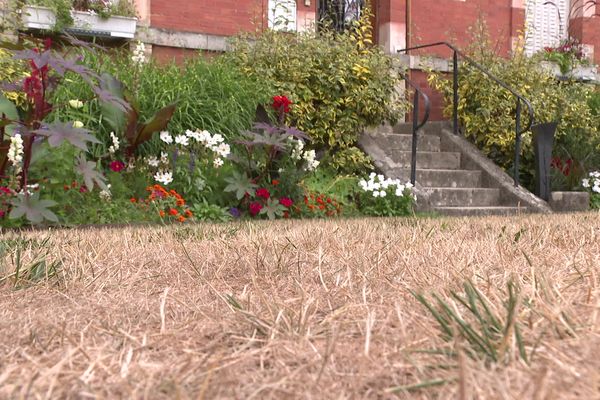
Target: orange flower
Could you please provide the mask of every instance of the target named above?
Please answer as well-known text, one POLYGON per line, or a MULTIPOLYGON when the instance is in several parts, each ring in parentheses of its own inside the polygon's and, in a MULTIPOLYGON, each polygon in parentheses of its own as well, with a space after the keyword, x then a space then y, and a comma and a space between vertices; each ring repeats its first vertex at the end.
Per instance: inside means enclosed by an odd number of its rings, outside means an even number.
POLYGON ((138 201, 134 198, 130 198, 130 202, 132 203, 136 203, 138 201))
POLYGON ((279 180, 274 179, 273 181, 272 179, 272 185, 276 186, 279 185, 280 181, 279 183, 279 180))
POLYGON ((319 207, 320 210, 324 210, 325 209, 325 205, 321 204, 319 207))
POLYGON ((182 199, 180 198, 176 200, 176 205, 180 207, 184 206, 185 205, 185 201, 182 199))
POLYGON ((160 217, 163 218, 165 217, 165 212, 162 210, 160 210, 159 213, 160 217))
POLYGON ((169 214, 173 216, 175 216, 179 214, 179 213, 176 209, 172 208, 169 210, 169 214))
POLYGON ((179 216, 178 219, 179 222, 182 223, 187 219, 183 216, 179 216))
POLYGON ((186 210, 185 213, 188 217, 192 217, 193 215, 193 214, 190 210, 186 210))

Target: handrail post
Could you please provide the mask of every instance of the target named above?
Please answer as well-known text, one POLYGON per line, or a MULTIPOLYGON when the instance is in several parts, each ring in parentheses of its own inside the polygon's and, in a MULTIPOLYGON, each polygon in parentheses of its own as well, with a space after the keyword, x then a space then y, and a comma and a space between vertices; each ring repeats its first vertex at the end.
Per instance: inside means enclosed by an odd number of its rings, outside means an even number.
POLYGON ((454 50, 453 57, 453 131, 455 135, 459 135, 458 116, 458 108, 459 96, 458 89, 459 84, 458 79, 458 54, 456 50, 454 50))
POLYGON ((520 98, 517 98, 516 113, 516 126, 515 130, 516 134, 515 145, 514 173, 514 183, 515 187, 519 186, 519 173, 521 139, 521 102, 520 98))
POLYGON ((416 166, 417 144, 417 135, 419 120, 419 92, 415 92, 413 103, 413 116, 412 141, 411 164, 411 171, 410 180, 411 184, 415 185, 416 181, 416 166))

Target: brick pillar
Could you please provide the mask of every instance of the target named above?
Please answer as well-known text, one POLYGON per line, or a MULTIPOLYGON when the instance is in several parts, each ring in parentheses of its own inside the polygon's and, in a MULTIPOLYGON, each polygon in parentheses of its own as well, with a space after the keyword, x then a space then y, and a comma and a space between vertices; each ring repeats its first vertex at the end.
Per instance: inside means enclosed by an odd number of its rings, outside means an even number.
POLYGON ((587 54, 594 63, 600 64, 600 5, 595 5, 586 1, 584 5, 584 0, 573 0, 573 5, 572 7, 574 11, 570 21, 569 30, 569 34, 580 41, 584 46, 587 54))
POLYGON ((315 29, 316 20, 317 16, 316 12, 317 4, 318 0, 297 0, 297 29, 299 32, 306 31, 310 29, 315 29))
POLYGON ((525 25, 526 16, 525 15, 525 0, 512 0, 511 5, 510 30, 511 49, 514 50, 517 45, 524 46, 524 43, 519 43, 519 41, 524 41, 525 25))
MULTIPOLYGON (((376 6, 375 12, 378 20, 378 34, 379 44, 387 54, 396 54, 397 51, 406 47, 406 0, 380 0, 375 2, 376 6)), ((413 0, 413 3, 418 3, 413 0)))

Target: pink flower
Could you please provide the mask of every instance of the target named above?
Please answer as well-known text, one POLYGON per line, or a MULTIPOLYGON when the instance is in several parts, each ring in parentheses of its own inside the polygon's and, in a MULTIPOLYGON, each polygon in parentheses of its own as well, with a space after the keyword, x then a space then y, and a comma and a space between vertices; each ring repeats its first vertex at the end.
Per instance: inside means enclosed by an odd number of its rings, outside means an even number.
POLYGON ((279 199, 279 203, 285 207, 288 208, 292 206, 293 205, 293 201, 289 198, 287 197, 283 197, 279 199))
POLYGON ((114 161, 110 163, 109 167, 112 171, 116 172, 120 172, 121 171, 125 168, 125 164, 121 161, 114 161))
POLYGON ((263 188, 258 188, 260 189, 256 190, 256 196, 262 198, 266 200, 270 198, 270 193, 267 189, 263 188))
POLYGON ((256 202, 252 202, 249 206, 249 211, 252 216, 256 216, 262 209, 263 207, 260 203, 256 202))

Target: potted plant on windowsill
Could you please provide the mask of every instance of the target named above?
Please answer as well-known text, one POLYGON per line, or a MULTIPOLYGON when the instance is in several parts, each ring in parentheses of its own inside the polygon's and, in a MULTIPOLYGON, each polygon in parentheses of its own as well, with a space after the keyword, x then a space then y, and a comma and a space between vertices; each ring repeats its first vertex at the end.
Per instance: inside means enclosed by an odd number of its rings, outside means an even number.
POLYGON ((590 61, 586 55, 583 47, 575 38, 570 38, 561 42, 559 46, 555 47, 547 47, 541 52, 542 64, 560 80, 576 79, 581 80, 594 80, 597 73, 597 69, 590 61))
POLYGON ((23 27, 29 29, 38 29, 56 31, 68 30, 76 34, 113 37, 120 38, 134 38, 137 22, 133 5, 129 0, 29 0, 27 5, 23 7, 21 12, 23 27))

